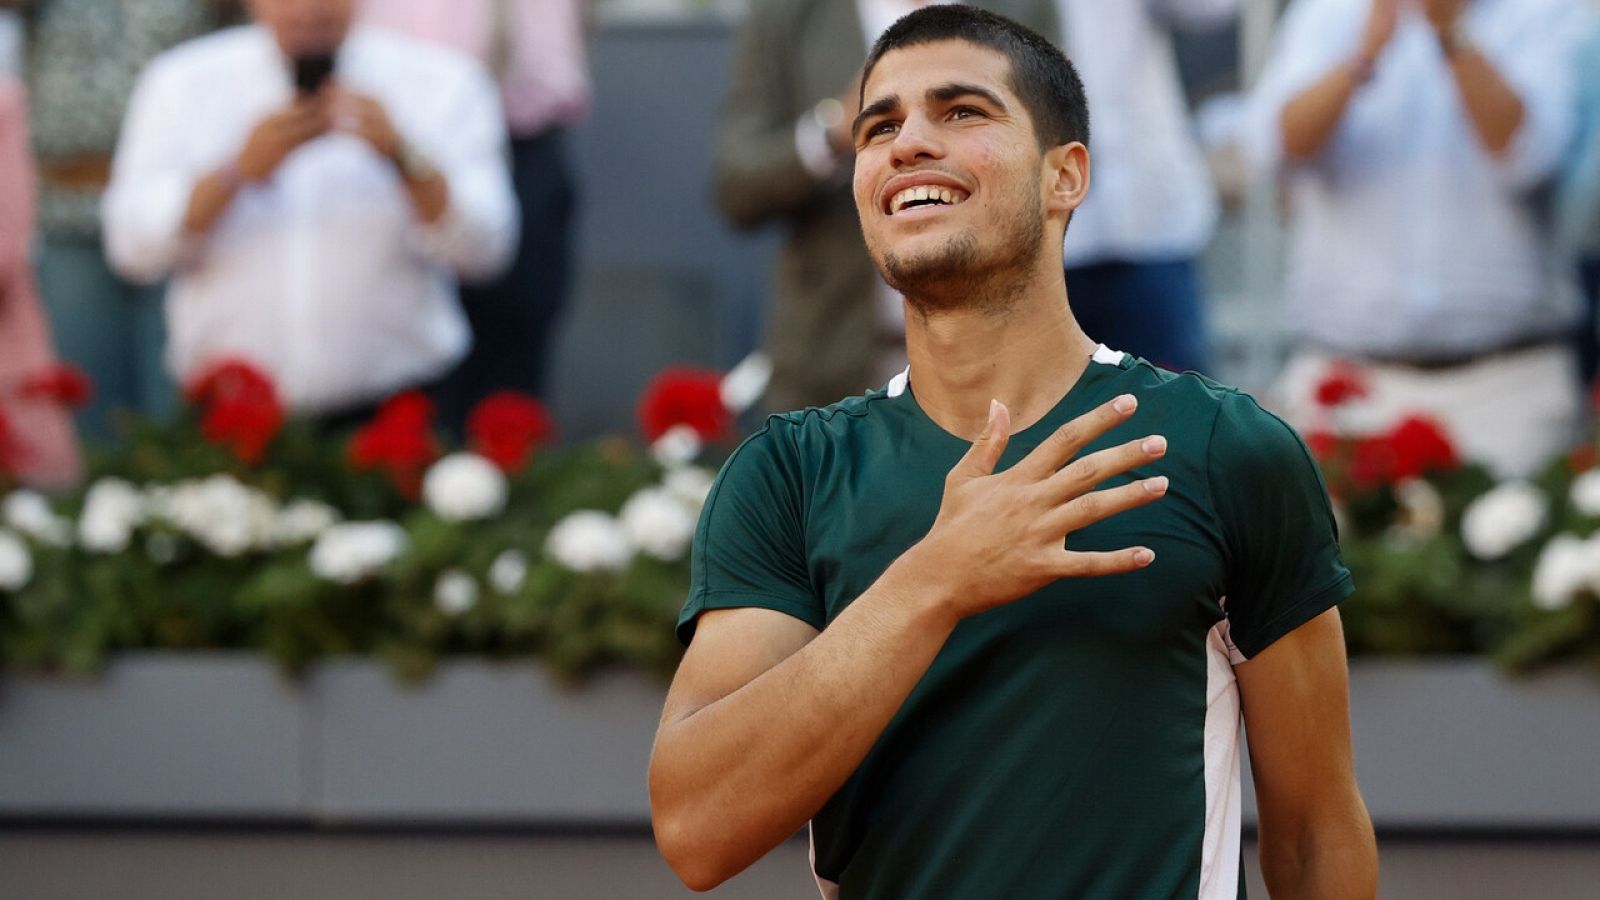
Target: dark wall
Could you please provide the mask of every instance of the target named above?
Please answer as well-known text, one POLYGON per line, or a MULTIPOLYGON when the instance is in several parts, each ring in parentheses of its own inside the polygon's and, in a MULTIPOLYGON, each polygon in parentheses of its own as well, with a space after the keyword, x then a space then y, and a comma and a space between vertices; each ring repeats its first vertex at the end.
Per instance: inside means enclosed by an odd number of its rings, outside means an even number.
POLYGON ((766 293, 768 267, 778 236, 773 229, 756 236, 736 234, 723 225, 712 204, 710 183, 712 134, 727 80, 730 25, 714 19, 693 22, 607 26, 595 33, 591 54, 595 89, 594 111, 572 145, 581 180, 580 266, 575 297, 563 329, 553 375, 554 410, 569 440, 631 429, 633 404, 645 382, 662 367, 679 362, 728 368, 756 345, 766 293))

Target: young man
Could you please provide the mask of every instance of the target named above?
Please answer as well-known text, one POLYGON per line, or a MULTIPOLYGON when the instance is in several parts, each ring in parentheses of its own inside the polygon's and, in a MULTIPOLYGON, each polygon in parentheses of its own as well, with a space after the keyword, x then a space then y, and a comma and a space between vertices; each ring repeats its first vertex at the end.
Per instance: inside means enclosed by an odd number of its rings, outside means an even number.
POLYGON ((1239 711, 1249 723, 1266 879, 1280 897, 1373 897, 1375 845, 1351 767, 1344 656, 1335 603, 1350 591, 1324 489, 1298 438, 1244 395, 1194 376, 1177 376, 1093 343, 1071 316, 1059 253, 1067 221, 1089 188, 1088 119, 1076 73, 1047 41, 1007 20, 966 6, 931 6, 886 31, 868 59, 856 129, 855 198, 867 247, 887 281, 906 296, 909 371, 880 392, 772 419, 726 463, 697 532, 693 587, 679 627, 690 646, 667 700, 649 775, 658 844, 688 886, 704 890, 734 875, 811 820, 815 871, 825 897, 1232 898, 1239 895, 1239 711))

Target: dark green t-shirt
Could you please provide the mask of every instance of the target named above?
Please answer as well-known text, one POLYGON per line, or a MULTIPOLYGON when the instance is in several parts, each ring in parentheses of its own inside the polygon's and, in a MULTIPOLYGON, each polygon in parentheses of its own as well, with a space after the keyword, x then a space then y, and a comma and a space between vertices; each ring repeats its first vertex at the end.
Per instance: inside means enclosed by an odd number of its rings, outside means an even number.
MULTIPOLYGON (((1341 600, 1353 587, 1340 557, 1328 498, 1315 465, 1293 431, 1246 395, 1191 374, 1175 375, 1103 347, 1078 383, 1043 420, 1012 437, 999 468, 1010 467, 1060 425, 1123 392, 1138 396, 1139 411, 1088 450, 1155 433, 1170 439, 1166 457, 1109 483, 1163 474, 1172 480, 1165 499, 1073 533, 1068 546, 1082 551, 1149 545, 1157 559, 1146 569, 1111 577, 1061 580, 1027 597, 962 621, 861 765, 811 822, 816 876, 843 898, 1233 898, 1243 895, 1239 848, 1239 703, 1231 667, 1341 600)), ((695 538, 692 586, 678 632, 689 642, 701 611, 764 606, 823 629, 931 526, 940 505, 945 475, 970 446, 929 420, 901 377, 887 388, 828 407, 774 416, 727 461, 706 504, 695 538)))

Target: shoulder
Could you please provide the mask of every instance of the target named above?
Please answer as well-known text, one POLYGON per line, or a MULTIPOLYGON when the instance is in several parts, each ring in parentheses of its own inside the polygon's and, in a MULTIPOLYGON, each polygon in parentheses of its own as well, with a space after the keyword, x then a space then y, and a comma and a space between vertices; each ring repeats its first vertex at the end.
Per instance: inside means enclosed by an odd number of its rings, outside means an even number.
POLYGON ((155 56, 145 70, 143 77, 148 80, 159 82, 208 79, 249 64, 269 49, 266 44, 271 38, 258 26, 236 26, 183 42, 155 56))
POLYGON ((1167 435, 1176 449, 1216 472, 1241 472, 1259 466, 1299 470, 1312 461, 1298 434, 1278 416, 1263 407, 1252 394, 1193 372, 1174 373, 1138 359, 1127 367, 1116 388, 1133 394, 1140 399, 1140 416, 1167 435))
POLYGON ((407 73, 412 78, 424 78, 431 81, 442 79, 453 81, 491 82, 487 71, 479 61, 455 48, 400 32, 378 27, 357 26, 346 40, 349 51, 360 56, 364 64, 407 73))

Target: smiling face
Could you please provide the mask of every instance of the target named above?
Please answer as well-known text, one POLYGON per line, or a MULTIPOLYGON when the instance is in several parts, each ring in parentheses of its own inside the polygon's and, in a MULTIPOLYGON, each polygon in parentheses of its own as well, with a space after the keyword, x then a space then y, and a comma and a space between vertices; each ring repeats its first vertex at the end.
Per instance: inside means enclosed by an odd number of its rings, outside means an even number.
POLYGON ((1069 208, 1061 208, 1060 227, 1048 228, 1058 150, 1042 151, 1028 112, 1011 87, 1010 63, 1001 52, 961 40, 943 40, 891 50, 876 62, 863 89, 864 108, 856 123, 855 199, 867 248, 888 283, 920 306, 939 307, 996 301, 994 283, 1031 275, 1052 252, 1059 271, 1060 237, 1069 208))

